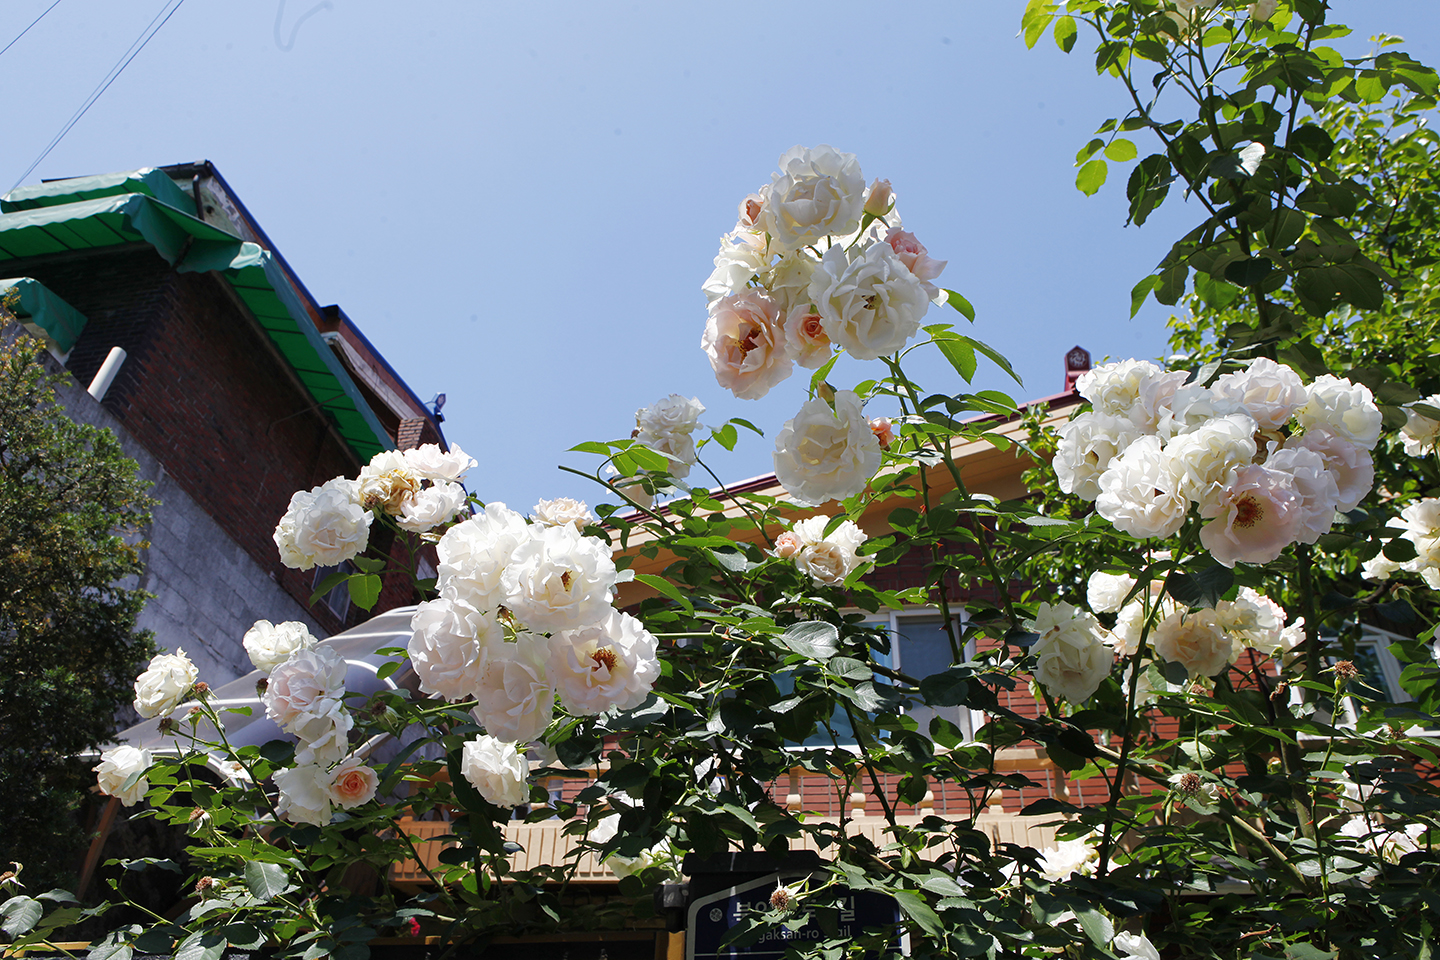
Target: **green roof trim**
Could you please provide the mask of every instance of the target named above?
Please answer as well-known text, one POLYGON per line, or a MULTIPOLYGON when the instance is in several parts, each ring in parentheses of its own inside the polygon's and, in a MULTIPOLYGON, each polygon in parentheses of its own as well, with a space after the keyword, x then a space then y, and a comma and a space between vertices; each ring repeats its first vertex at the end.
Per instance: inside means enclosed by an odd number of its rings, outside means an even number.
POLYGON ((133 171, 59 180, 18 188, 0 199, 0 212, 6 213, 72 203, 77 201, 132 194, 146 195, 179 209, 193 208, 194 200, 159 168, 143 168, 133 171))
MULTIPOLYGON (((50 190, 45 199, 69 195, 70 199, 47 203, 33 194, 42 187, 11 192, 4 204, 21 206, 13 212, 0 213, 0 264, 52 253, 146 242, 179 272, 219 272, 236 292, 294 370, 316 405, 331 415, 342 438, 363 463, 394 444, 331 348, 324 342, 293 284, 272 253, 155 198, 151 193, 105 194, 116 184, 133 182, 134 174, 114 175, 42 185, 50 190), (109 182, 62 194, 54 187, 91 182, 109 182), (73 199, 86 192, 100 194, 87 199, 73 199)), ((189 198, 170 183, 183 199, 189 198)))
POLYGON ((29 320, 43 332, 53 348, 63 355, 72 349, 88 320, 85 316, 37 280, 23 277, 10 279, 0 279, 0 295, 5 295, 14 290, 18 298, 15 311, 18 318, 29 320))

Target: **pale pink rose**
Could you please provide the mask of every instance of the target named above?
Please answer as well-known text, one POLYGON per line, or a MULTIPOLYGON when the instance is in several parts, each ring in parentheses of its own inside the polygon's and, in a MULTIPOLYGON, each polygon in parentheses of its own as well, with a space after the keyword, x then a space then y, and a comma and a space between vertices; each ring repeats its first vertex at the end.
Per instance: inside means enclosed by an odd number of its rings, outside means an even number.
POLYGON ((774 386, 791 375, 793 366, 785 337, 784 326, 776 302, 764 291, 749 290, 722 298, 713 305, 700 346, 708 355, 718 383, 742 399, 760 399, 774 386))
POLYGON ((1220 376, 1210 387, 1215 396, 1237 401, 1262 429, 1274 430, 1283 426, 1307 399, 1306 389, 1298 374, 1290 368, 1264 357, 1253 360, 1243 371, 1220 376))
POLYGON ((1178 663, 1185 667, 1192 677, 1212 677, 1226 669, 1232 659, 1233 642, 1219 624, 1214 610, 1203 609, 1194 613, 1178 612, 1168 617, 1156 628, 1153 638, 1155 651, 1167 661, 1178 663))
POLYGON ((894 439, 893 426, 890 420, 884 416, 870 419, 869 425, 872 432, 876 437, 882 448, 888 450, 894 439))
POLYGON ((1301 500, 1302 517, 1299 530, 1296 535, 1297 542, 1312 544, 1332 528, 1339 499, 1339 493, 1335 478, 1326 468, 1325 460, 1318 452, 1302 447, 1274 449, 1272 444, 1272 450, 1264 465, 1268 468, 1289 475, 1301 500))
POLYGON ((1304 520, 1304 504, 1291 476, 1262 465, 1251 465, 1238 471, 1232 483, 1222 489, 1212 502, 1201 510, 1201 515, 1210 521, 1201 528, 1200 541, 1217 562, 1232 568, 1237 562, 1267 563, 1276 559, 1287 545, 1296 541, 1304 520))
POLYGON ((791 559, 801 550, 803 545, 798 535, 790 530, 780 534, 775 541, 774 555, 782 559, 791 559))
POLYGON ((366 765, 360 759, 351 757, 329 772, 329 780, 321 782, 321 787, 333 803, 345 809, 350 809, 370 801, 375 795, 378 784, 378 775, 374 769, 366 765))
POLYGON ((1252 463, 1257 451, 1255 439, 1256 422, 1246 414, 1235 414, 1212 419, 1193 430, 1173 438, 1165 447, 1168 466, 1184 497, 1204 508, 1214 500, 1232 481, 1239 469, 1252 463))
POLYGON ((646 698, 659 675, 658 642, 637 619, 612 609, 606 617, 593 625, 562 633, 552 639, 547 669, 567 710, 576 715, 597 715, 613 707, 624 710, 638 706, 646 698))
MULTIPOLYGON (((765 202, 766 197, 758 192, 747 195, 739 204, 738 213, 737 229, 754 230, 758 225, 765 202)), ((768 186, 761 188, 766 195, 769 191, 768 186)))
POLYGON ((885 239, 905 266, 921 281, 931 298, 938 296, 938 288, 930 282, 940 276, 948 261, 939 261, 930 257, 925 246, 910 232, 892 228, 888 233, 885 239))
POLYGON ((893 195, 892 186, 889 180, 876 179, 872 183, 866 195, 863 212, 878 217, 882 217, 890 210, 893 195))
POLYGON ((1306 431, 1303 435, 1291 436, 1284 445, 1288 448, 1301 447, 1315 451, 1324 459, 1326 468, 1336 480, 1338 497, 1335 509, 1344 512, 1352 511, 1373 487, 1375 474, 1373 458, 1368 449, 1347 439, 1329 427, 1317 426, 1306 431))
POLYGON ((313 719, 329 717, 337 707, 343 707, 348 664, 332 647, 318 646, 299 650, 271 672, 263 698, 267 717, 289 731, 313 719))
POLYGON ((791 311, 785 322, 784 329, 787 346, 795 362, 807 369, 817 369, 825 364, 833 354, 833 346, 824 329, 821 316, 809 310, 808 306, 791 311))

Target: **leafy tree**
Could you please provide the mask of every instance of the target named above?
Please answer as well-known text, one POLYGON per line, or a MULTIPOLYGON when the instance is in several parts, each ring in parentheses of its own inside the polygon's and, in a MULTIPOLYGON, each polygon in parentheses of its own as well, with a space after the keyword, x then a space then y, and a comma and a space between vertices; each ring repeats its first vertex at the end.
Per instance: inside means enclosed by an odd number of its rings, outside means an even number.
POLYGON ((23 335, 0 348, 0 824, 0 862, 23 864, 20 880, 31 890, 45 890, 71 875, 83 840, 77 813, 84 791, 94 782, 88 764, 72 758, 104 742, 114 732, 116 712, 129 701, 133 676, 153 650, 149 632, 136 630, 136 619, 147 594, 127 584, 143 570, 137 534, 149 523, 153 502, 112 432, 72 421, 57 403, 54 386, 59 377, 44 370, 40 344, 23 335))

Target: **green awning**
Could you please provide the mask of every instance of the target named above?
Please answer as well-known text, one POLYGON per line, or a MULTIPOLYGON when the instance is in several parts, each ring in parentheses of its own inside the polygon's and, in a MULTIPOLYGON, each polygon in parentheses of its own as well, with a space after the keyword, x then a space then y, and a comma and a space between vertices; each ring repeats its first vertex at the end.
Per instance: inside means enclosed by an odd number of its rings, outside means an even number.
POLYGON ((193 199, 172 181, 162 170, 155 168, 143 168, 133 171, 59 180, 18 188, 0 199, 0 212, 8 213, 48 206, 64 205, 78 201, 133 194, 144 194, 180 210, 193 209, 193 199))
MULTIPOLYGON (((333 351, 325 344, 295 288, 273 254, 153 197, 150 192, 105 195, 101 184, 68 194, 73 198, 83 192, 100 192, 100 196, 47 205, 32 192, 48 189, 45 199, 62 195, 57 189, 64 184, 109 181, 121 176, 135 177, 132 173, 49 184, 8 195, 7 204, 31 204, 16 211, 0 214, 0 264, 67 250, 81 250, 144 241, 180 272, 219 272, 243 300, 298 375, 314 402, 332 416, 341 436, 363 463, 394 444, 333 351)), ((164 192, 152 184, 150 190, 164 192)))
POLYGON ((42 331, 51 346, 61 354, 69 353, 87 322, 84 315, 38 281, 23 277, 10 279, 0 279, 0 296, 8 296, 13 291, 17 298, 14 309, 17 319, 28 320, 42 331))

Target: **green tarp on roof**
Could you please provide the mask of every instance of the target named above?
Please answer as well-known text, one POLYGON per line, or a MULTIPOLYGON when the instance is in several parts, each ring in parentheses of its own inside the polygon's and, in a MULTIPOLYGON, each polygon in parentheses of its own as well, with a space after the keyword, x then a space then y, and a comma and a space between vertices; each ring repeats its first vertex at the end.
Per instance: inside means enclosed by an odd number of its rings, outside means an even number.
POLYGON ((178 209, 193 209, 193 199, 172 181, 163 171, 156 168, 144 168, 134 171, 52 181, 36 185, 17 188, 0 200, 0 212, 7 213, 47 206, 63 205, 78 201, 138 193, 149 196, 178 209))
POLYGON ((16 294, 15 314, 23 320, 27 319, 42 330, 60 354, 69 353, 87 322, 84 315, 38 281, 24 277, 0 280, 0 296, 7 295, 12 291, 16 294))
MULTIPOLYGON (((297 374, 317 406, 331 414, 341 436, 363 463, 394 445, 341 362, 322 339, 292 283, 271 253, 153 197, 149 192, 107 195, 99 184, 90 191, 101 193, 93 199, 73 199, 46 206, 32 195, 17 198, 23 191, 11 192, 5 204, 36 204, 0 215, 0 273, 4 263, 52 253, 142 242, 149 244, 180 272, 220 272, 248 307, 297 374)), ((48 197, 66 196, 56 189, 64 184, 131 178, 116 183, 132 183, 135 174, 50 183, 48 197)))

